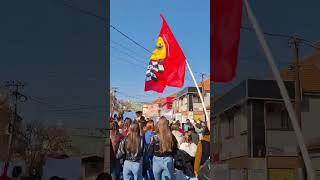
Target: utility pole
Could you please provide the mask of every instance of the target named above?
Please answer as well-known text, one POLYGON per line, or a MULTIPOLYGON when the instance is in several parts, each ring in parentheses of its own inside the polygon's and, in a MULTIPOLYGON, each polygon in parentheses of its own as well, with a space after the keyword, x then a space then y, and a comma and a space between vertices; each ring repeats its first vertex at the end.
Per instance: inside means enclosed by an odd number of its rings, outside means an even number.
POLYGON ((6 162, 7 165, 9 165, 13 152, 13 148, 15 136, 15 124, 18 118, 17 109, 18 111, 18 102, 20 97, 26 97, 19 93, 19 90, 24 88, 25 85, 26 84, 19 81, 7 81, 5 86, 9 88, 12 87, 14 88, 13 94, 14 98, 14 118, 12 118, 9 124, 9 135, 8 150, 8 154, 6 162))
MULTIPOLYGON (((200 73, 201 77, 201 91, 202 89, 201 94, 203 99, 205 94, 204 83, 204 78, 206 74, 204 73, 200 73)), ((207 122, 206 116, 204 116, 205 122, 207 122)), ((203 110, 206 111, 206 109, 203 110)), ((204 113, 205 115, 205 112, 204 113)))
POLYGON ((301 126, 301 90, 300 73, 299 53, 299 46, 301 42, 301 40, 295 36, 294 36, 290 43, 291 44, 293 45, 294 56, 295 60, 294 64, 295 80, 295 109, 299 125, 301 126))
POLYGON ((201 73, 201 81, 202 93, 202 97, 204 97, 204 78, 205 74, 203 73, 201 73))
POLYGON ((117 100, 116 97, 116 93, 118 93, 118 88, 116 87, 112 87, 112 96, 113 94, 112 101, 112 111, 110 112, 112 112, 111 116, 113 116, 115 105, 117 100))

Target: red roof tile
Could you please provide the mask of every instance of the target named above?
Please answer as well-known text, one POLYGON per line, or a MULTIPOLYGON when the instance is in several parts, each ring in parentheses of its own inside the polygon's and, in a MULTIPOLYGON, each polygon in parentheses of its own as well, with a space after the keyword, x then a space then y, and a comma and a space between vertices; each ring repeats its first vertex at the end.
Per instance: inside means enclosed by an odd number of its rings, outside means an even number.
MULTIPOLYGON (((300 62, 300 75, 301 85, 304 92, 320 92, 320 51, 315 51, 312 55, 305 58, 300 62)), ((281 71, 281 77, 285 80, 295 80, 295 70, 288 67, 287 69, 281 71)))

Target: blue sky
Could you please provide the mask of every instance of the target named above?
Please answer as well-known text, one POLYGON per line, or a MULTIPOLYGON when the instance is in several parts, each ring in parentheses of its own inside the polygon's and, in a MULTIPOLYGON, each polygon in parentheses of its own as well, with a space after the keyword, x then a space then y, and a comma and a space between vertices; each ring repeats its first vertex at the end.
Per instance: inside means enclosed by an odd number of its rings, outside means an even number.
MULTIPOLYGON (((200 73, 204 73, 209 74, 210 44, 209 36, 210 30, 210 15, 209 0, 193 1, 185 1, 181 0, 169 1, 141 0, 111 0, 111 10, 110 23, 135 40, 148 49, 153 50, 155 46, 157 38, 161 25, 160 13, 162 13, 179 43, 193 71, 198 82, 201 80, 200 73)), ((110 59, 110 73, 111 77, 110 81, 111 87, 117 87, 119 91, 118 97, 124 99, 128 99, 140 101, 149 101, 159 97, 164 97, 182 89, 176 88, 168 88, 161 94, 150 92, 144 92, 144 85, 145 73, 149 60, 149 53, 137 46, 115 31, 111 29, 110 36, 110 50, 111 54, 110 59)), ((194 85, 188 70, 186 74, 185 86, 192 86, 194 85)))
MULTIPOLYGON (((36 120, 40 120, 52 125, 56 125, 60 121, 64 126, 75 127, 105 127, 105 123, 107 107, 106 108, 107 70, 107 61, 106 43, 107 35, 104 23, 95 18, 76 11, 65 6, 62 0, 43 0, 19 1, 4 1, 0 8, 0 31, 1 37, 0 46, 1 50, 0 57, 1 61, 0 72, 0 81, 5 80, 18 80, 26 82, 27 86, 20 92, 26 95, 38 99, 38 101, 29 98, 28 101, 19 103, 18 112, 25 121, 36 120)), ((74 0, 69 2, 74 6, 87 10, 106 17, 108 10, 106 1, 98 1, 74 0)))

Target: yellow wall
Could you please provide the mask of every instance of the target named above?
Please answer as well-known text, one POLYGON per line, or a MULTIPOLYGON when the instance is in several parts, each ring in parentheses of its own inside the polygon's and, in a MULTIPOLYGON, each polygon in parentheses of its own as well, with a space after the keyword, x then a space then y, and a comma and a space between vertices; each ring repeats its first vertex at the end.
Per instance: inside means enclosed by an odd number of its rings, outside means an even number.
POLYGON ((295 180, 295 171, 292 169, 270 169, 269 172, 269 178, 267 179, 272 180, 295 180))

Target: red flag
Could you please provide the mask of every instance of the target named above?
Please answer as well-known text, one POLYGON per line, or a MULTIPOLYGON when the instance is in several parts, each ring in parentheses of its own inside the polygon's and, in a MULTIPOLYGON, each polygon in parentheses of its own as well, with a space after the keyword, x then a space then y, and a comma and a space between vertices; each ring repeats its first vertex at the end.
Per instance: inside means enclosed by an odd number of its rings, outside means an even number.
POLYGON ((155 91, 159 93, 163 92, 166 86, 177 87, 182 88, 184 85, 185 68, 186 64, 185 57, 182 50, 179 45, 170 29, 163 16, 161 14, 161 18, 163 22, 158 38, 156 47, 152 54, 150 58, 150 62, 146 74, 145 91, 151 91, 149 90, 155 91))
POLYGON ((215 82, 228 82, 233 80, 235 76, 236 72, 237 60, 239 47, 240 37, 240 31, 242 12, 242 0, 212 0, 211 3, 211 19, 210 26, 211 24, 210 42, 211 50, 210 54, 211 64, 211 79, 215 82))

